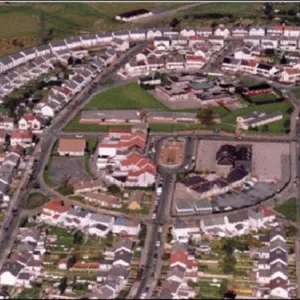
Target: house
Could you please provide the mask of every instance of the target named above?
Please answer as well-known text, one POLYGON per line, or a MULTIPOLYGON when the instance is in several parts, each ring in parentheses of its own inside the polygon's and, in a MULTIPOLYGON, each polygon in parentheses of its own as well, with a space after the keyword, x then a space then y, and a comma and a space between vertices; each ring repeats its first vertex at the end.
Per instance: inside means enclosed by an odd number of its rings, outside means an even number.
POLYGON ((175 208, 177 213, 180 214, 193 214, 194 212, 194 208, 191 201, 190 200, 182 199, 177 199, 175 202, 175 208))
POLYGON ((154 77, 156 76, 143 76, 145 77, 140 77, 137 81, 138 84, 141 85, 149 85, 153 86, 162 84, 161 83, 161 79, 159 78, 154 77))
POLYGON ((132 253, 127 251, 121 250, 117 252, 116 252, 114 256, 113 266, 121 266, 127 268, 129 268, 131 263, 132 255, 132 253))
POLYGON ((271 36, 267 35, 268 36, 261 37, 261 45, 262 49, 274 49, 278 48, 279 43, 278 39, 279 38, 275 36, 271 36))
POLYGON ((84 35, 80 37, 81 39, 82 46, 85 48, 90 48, 96 46, 99 42, 96 34, 87 34, 89 35, 84 35))
POLYGON ((221 25, 219 26, 216 28, 215 28, 214 32, 214 36, 220 36, 226 38, 231 34, 229 29, 224 26, 225 25, 221 25))
POLYGON ((261 42, 262 36, 256 36, 250 35, 246 35, 244 38, 244 44, 252 44, 254 46, 260 46, 261 42))
POLYGON ((272 93, 273 91, 272 87, 269 84, 265 83, 261 83, 263 84, 259 84, 252 86, 248 87, 244 87, 243 90, 243 95, 248 96, 258 95, 272 93))
POLYGON ((68 49, 73 50, 71 49, 81 48, 83 46, 82 41, 80 37, 71 37, 69 38, 68 38, 64 40, 66 44, 68 49))
POLYGON ((127 40, 117 39, 113 39, 112 41, 112 45, 118 53, 119 52, 124 52, 129 49, 129 41, 127 40))
POLYGON ((133 210, 140 210, 142 206, 142 202, 144 198, 144 192, 139 190, 135 190, 137 191, 132 191, 130 194, 128 204, 128 209, 133 210))
POLYGON ((239 127, 243 129, 248 130, 249 128, 253 128, 281 120, 283 117, 282 113, 278 111, 278 112, 267 113, 260 111, 255 111, 242 116, 237 117, 236 121, 239 127))
POLYGON ((144 29, 130 29, 129 31, 129 35, 131 40, 145 40, 146 38, 146 30, 144 29))
POLYGON ((221 236, 223 236, 225 235, 226 223, 224 217, 218 216, 212 216, 212 218, 206 219, 202 219, 200 222, 200 227, 202 231, 206 234, 210 234, 210 231, 213 229, 219 229, 222 231, 218 234, 221 236))
POLYGON ((51 49, 51 51, 54 51, 52 52, 63 50, 68 49, 68 47, 65 41, 66 40, 60 40, 56 41, 53 41, 49 44, 51 49))
POLYGON ((12 132, 10 141, 11 145, 11 146, 15 146, 19 144, 22 145, 27 145, 32 143, 33 138, 33 134, 32 132, 28 130, 24 130, 14 129, 12 132))
POLYGON ((135 20, 151 16, 154 14, 150 11, 145 9, 136 9, 138 10, 134 10, 123 13, 116 16, 115 19, 120 21, 129 22, 133 20, 135 20))
POLYGON ((212 29, 212 27, 200 27, 196 28, 196 35, 206 37, 211 36, 213 34, 212 29))
POLYGON ((34 49, 35 48, 27 48, 29 49, 22 50, 21 53, 24 54, 24 58, 25 62, 32 60, 35 58, 36 58, 36 53, 34 49))
POLYGON ((155 37, 153 43, 154 47, 159 50, 166 50, 170 48, 171 44, 171 39, 168 37, 155 37))
POLYGON ((283 28, 283 36, 288 37, 296 37, 296 38, 300 36, 300 28, 296 26, 289 26, 285 25, 283 28))
POLYGON ((223 60, 221 69, 225 71, 230 71, 234 72, 238 71, 240 63, 240 60, 235 59, 233 58, 225 57, 223 60))
POLYGON ((129 38, 130 40, 129 31, 125 31, 125 30, 123 31, 117 31, 113 32, 113 38, 123 39, 124 40, 129 40, 129 38))
POLYGON ((23 266, 23 265, 17 262, 9 262, 1 269, 0 276, 0 284, 2 285, 15 286, 17 282, 17 278, 20 273, 24 267, 23 266))
POLYGON ((275 75, 279 72, 279 71, 280 70, 275 67, 274 66, 263 63, 259 63, 256 67, 256 71, 258 75, 264 76, 267 77, 271 77, 275 75))
POLYGON ((147 32, 147 39, 152 40, 156 37, 162 37, 162 31, 160 29, 152 28, 153 29, 148 29, 147 32))
POLYGON ((107 236, 107 235, 111 230, 110 228, 102 224, 96 224, 94 225, 93 225, 88 228, 88 232, 90 235, 94 235, 99 237, 103 237, 107 236))
POLYGON ((185 60, 185 67, 188 68, 201 68, 205 65, 206 61, 206 60, 203 56, 195 55, 186 55, 185 60))
POLYGON ((15 67, 16 67, 21 64, 25 62, 25 55, 21 52, 18 52, 11 54, 10 57, 13 61, 12 63, 14 68, 15 67))
POLYGON ((0 116, 0 128, 3 129, 9 130, 13 130, 14 126, 14 119, 9 117, 4 116, 0 116))
POLYGON ((75 194, 79 194, 89 192, 98 190, 107 191, 102 180, 101 179, 97 179, 95 180, 83 180, 77 181, 74 183, 73 184, 73 190, 75 194))
POLYGON ((60 260, 58 264, 58 269, 61 270, 67 270, 67 265, 68 259, 66 258, 64 258, 60 260))
POLYGON ((281 50, 288 51, 295 51, 298 47, 298 38, 296 37, 281 37, 279 40, 279 47, 281 50))
POLYGON ((55 200, 50 200, 49 202, 45 204, 40 215, 40 220, 50 224, 52 223, 57 224, 57 219, 58 219, 60 215, 66 215, 71 206, 70 204, 66 204, 62 201, 58 199, 53 199, 55 200))
POLYGON ((85 110, 81 112, 81 113, 79 122, 83 124, 119 124, 140 123, 141 121, 141 115, 140 111, 134 110, 125 110, 127 111, 121 110, 89 110, 85 110))
POLYGON ((90 213, 89 218, 89 223, 91 226, 97 224, 101 224, 111 229, 113 224, 115 220, 114 217, 107 215, 102 215, 94 213, 90 213))
POLYGON ((85 146, 86 148, 86 141, 83 139, 70 139, 60 138, 59 143, 58 152, 60 156, 84 156, 85 146))
POLYGON ((27 129, 36 130, 40 130, 41 128, 41 121, 40 117, 36 116, 32 114, 25 114, 19 119, 18 124, 18 128, 21 130, 29 130, 27 129))
POLYGON ((140 224, 138 221, 127 219, 123 217, 117 217, 114 224, 113 225, 113 230, 112 230, 114 234, 123 234, 123 233, 130 236, 136 236, 140 230, 140 224))
POLYGON ((181 29, 180 34, 182 36, 187 37, 194 36, 196 35, 196 31, 194 29, 188 28, 183 28, 185 29, 181 29))
POLYGON ((267 35, 274 36, 276 36, 277 37, 282 35, 283 34, 284 26, 278 25, 269 25, 271 26, 267 26, 266 31, 267 35))
POLYGON ((265 36, 266 34, 266 28, 262 26, 250 26, 249 29, 249 35, 252 36, 265 36))
POLYGON ((209 200, 204 199, 202 200, 194 200, 193 204, 196 212, 202 214, 208 214, 212 213, 213 207, 212 209, 211 201, 209 200))
POLYGON ((299 81, 300 81, 300 71, 299 69, 291 68, 284 68, 284 69, 280 74, 280 78, 279 80, 284 83, 295 83, 299 81))
POLYGON ((243 37, 249 34, 247 33, 249 32, 247 27, 241 26, 236 26, 238 27, 234 27, 232 30, 232 36, 235 37, 243 37))
POLYGON ((200 231, 200 227, 199 226, 196 222, 192 221, 185 221, 176 219, 175 223, 172 227, 172 233, 174 240, 184 243, 187 243, 189 239, 190 236, 199 235, 200 231))
POLYGON ((101 206, 103 207, 114 208, 119 208, 122 206, 121 204, 115 196, 98 193, 92 192, 88 192, 84 194, 84 198, 88 201, 96 203, 101 206))

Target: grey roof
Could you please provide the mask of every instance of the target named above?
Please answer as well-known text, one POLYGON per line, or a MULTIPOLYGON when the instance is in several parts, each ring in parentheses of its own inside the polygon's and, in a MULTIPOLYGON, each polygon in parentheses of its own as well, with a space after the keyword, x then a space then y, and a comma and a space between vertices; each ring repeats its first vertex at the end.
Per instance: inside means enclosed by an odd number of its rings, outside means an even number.
POLYGON ((9 188, 9 185, 1 181, 0 182, 0 193, 4 195, 8 192, 9 188))
POLYGON ((67 44, 71 44, 81 42, 81 41, 80 37, 72 37, 65 39, 65 41, 67 44))
POLYGON ((21 252, 16 255, 16 260, 21 263, 23 264, 27 264, 32 255, 28 252, 24 252, 26 251, 22 252, 21 252))
POLYGON ((23 54, 27 55, 35 54, 35 49, 33 48, 27 48, 29 49, 25 49, 20 52, 25 53, 23 54))
POLYGON ((97 291, 94 298, 92 299, 111 299, 113 296, 113 291, 110 289, 106 287, 100 287, 97 291))
POLYGON ((112 37, 112 33, 111 32, 108 32, 104 33, 99 33, 96 35, 100 38, 105 37, 112 37))
POLYGON ((51 47, 57 47, 66 46, 66 42, 63 40, 56 40, 58 41, 53 41, 50 43, 51 47))
POLYGON ((231 214, 230 213, 227 217, 229 222, 231 223, 235 223, 242 222, 248 219, 248 211, 240 211, 242 212, 238 212, 231 214))
POLYGON ((9 153, 5 158, 3 162, 3 164, 11 163, 15 166, 19 163, 20 157, 20 156, 15 153, 9 153))
POLYGON ((0 181, 1 179, 5 182, 10 183, 13 175, 14 170, 14 166, 10 165, 11 164, 5 164, 7 165, 2 165, 0 168, 0 181))
POLYGON ((282 262, 287 263, 287 253, 284 251, 280 249, 276 249, 275 251, 271 251, 270 254, 270 263, 273 263, 271 262, 278 260, 276 259, 280 259, 282 262))
POLYGON ((18 239, 21 240, 25 239, 27 237, 31 237, 35 240, 38 240, 39 237, 42 229, 34 227, 30 228, 24 227, 26 228, 20 228, 19 230, 18 239))
POLYGON ((4 57, 0 60, 0 62, 4 65, 10 65, 8 64, 12 63, 12 58, 8 56, 4 57))
POLYGON ((85 119, 90 120, 90 119, 95 120, 107 119, 132 120, 140 120, 140 112, 137 110, 85 110, 87 111, 82 111, 81 115, 81 119, 85 119))
POLYGON ((127 278, 129 274, 129 270, 126 268, 120 265, 121 266, 116 265, 118 266, 113 266, 108 272, 108 277, 118 277, 127 278))
POLYGON ((271 274, 275 274, 276 272, 280 272, 287 276, 288 276, 288 266, 284 264, 280 263, 275 263, 277 264, 273 264, 270 269, 271 274))
POLYGON ((102 224, 99 224, 99 223, 91 227, 92 228, 93 227, 98 229, 102 231, 108 230, 107 229, 108 227, 102 224))
POLYGON ((80 76, 82 75, 77 74, 71 79, 74 81, 78 83, 83 83, 84 81, 84 77, 80 76))
POLYGON ((175 202, 176 208, 179 210, 194 210, 192 204, 190 200, 184 199, 177 199, 175 202))
POLYGON ((212 216, 211 218, 203 219, 203 222, 204 226, 208 227, 213 226, 224 225, 225 223, 224 217, 220 216, 212 216))
POLYGON ((90 215, 90 220, 92 220, 96 222, 103 223, 110 223, 114 218, 111 216, 107 215, 103 215, 92 213, 90 215))
POLYGON ((28 242, 30 243, 19 243, 17 246, 17 250, 20 251, 25 252, 23 251, 32 252, 34 251, 36 247, 36 243, 28 242))
POLYGON ((81 39, 84 40, 97 40, 97 35, 95 34, 88 34, 90 35, 85 35, 81 36, 81 39))
POLYGON ((114 263, 115 262, 119 260, 121 260, 128 263, 129 264, 130 264, 132 256, 133 255, 129 252, 122 250, 115 253, 114 263))
POLYGON ((256 212, 252 210, 249 210, 248 212, 248 216, 252 218, 253 219, 258 220, 262 219, 261 220, 265 217, 264 216, 262 212, 256 212))
POLYGON ((24 58, 24 54, 22 54, 20 52, 14 53, 9 56, 15 60, 22 58, 24 58))
POLYGON ((149 117, 153 117, 168 118, 174 118, 172 119, 180 118, 194 119, 193 120, 196 118, 196 113, 180 112, 176 112, 158 111, 151 111, 147 113, 149 117))
POLYGON ((118 36, 129 35, 129 31, 115 31, 114 34, 116 36, 118 36))
POLYGON ((5 272, 9 272, 14 276, 16 277, 20 272, 23 268, 23 267, 20 263, 16 262, 8 262, 10 263, 6 263, 8 264, 2 268, 1 273, 3 274, 5 272))
POLYGON ((119 240, 114 246, 114 249, 117 251, 123 247, 129 249, 130 251, 133 247, 133 241, 130 239, 123 239, 119 240))
POLYGON ((18 279, 23 280, 29 280, 31 276, 30 275, 30 274, 26 272, 23 272, 19 274, 18 279))
POLYGON ((80 218, 85 218, 87 216, 88 212, 77 208, 72 208, 68 211, 68 215, 72 215, 80 218))
POLYGON ((258 277, 261 277, 259 278, 264 277, 268 277, 268 278, 270 277, 270 273, 271 273, 269 269, 262 269, 258 270, 258 277))
POLYGON ((143 28, 139 29, 130 29, 130 34, 136 34, 134 33, 139 34, 146 34, 146 29, 141 29, 143 28))
POLYGON ((208 209, 208 208, 212 209, 212 205, 210 200, 202 199, 204 200, 196 200, 194 201, 194 205, 196 209, 208 209))
POLYGON ((51 50, 50 46, 48 45, 41 45, 37 47, 36 46, 36 50, 39 52, 47 50, 51 50))
POLYGON ((276 239, 270 242, 270 251, 274 251, 279 248, 285 250, 287 253, 287 246, 286 242, 280 239, 276 239))
POLYGON ((163 36, 165 37, 154 37, 154 41, 170 41, 170 38, 168 37, 163 36))

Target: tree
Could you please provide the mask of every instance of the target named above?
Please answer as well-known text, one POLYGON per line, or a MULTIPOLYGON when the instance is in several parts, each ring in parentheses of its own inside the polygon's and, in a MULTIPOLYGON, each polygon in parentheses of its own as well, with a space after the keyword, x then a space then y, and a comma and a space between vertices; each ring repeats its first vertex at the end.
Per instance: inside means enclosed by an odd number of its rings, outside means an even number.
POLYGON ((297 12, 293 9, 289 9, 287 13, 288 13, 289 16, 296 16, 297 14, 297 12))
POLYGON ((201 108, 197 113, 197 117, 202 124, 206 125, 210 125, 214 123, 214 113, 212 109, 210 108, 201 108))
POLYGON ((67 267, 68 269, 72 267, 73 267, 73 266, 77 261, 76 257, 74 256, 76 255, 71 255, 73 256, 69 258, 67 262, 67 267))
POLYGON ((171 27, 174 28, 177 26, 179 26, 177 25, 181 22, 176 18, 173 18, 170 24, 171 27))
POLYGON ((267 17, 268 16, 272 15, 273 11, 273 8, 271 4, 267 2, 266 4, 265 2, 264 13, 267 17))
POLYGON ((285 65, 286 63, 287 65, 287 60, 284 54, 281 59, 280 63, 285 65))
POLYGON ((262 132, 268 132, 269 130, 269 128, 267 124, 265 124, 262 129, 262 132))
POLYGON ((113 193, 111 194, 116 194, 120 193, 121 190, 120 189, 117 185, 113 184, 108 187, 108 192, 113 193))
POLYGON ((58 288, 61 294, 63 294, 65 291, 67 287, 67 278, 65 277, 64 276, 61 280, 59 285, 58 288))
POLYGON ((82 244, 84 237, 83 233, 80 231, 76 231, 73 236, 73 243, 78 245, 82 244))
POLYGON ((112 231, 111 231, 107 234, 106 239, 106 244, 109 248, 110 247, 113 245, 113 241, 114 239, 112 231))

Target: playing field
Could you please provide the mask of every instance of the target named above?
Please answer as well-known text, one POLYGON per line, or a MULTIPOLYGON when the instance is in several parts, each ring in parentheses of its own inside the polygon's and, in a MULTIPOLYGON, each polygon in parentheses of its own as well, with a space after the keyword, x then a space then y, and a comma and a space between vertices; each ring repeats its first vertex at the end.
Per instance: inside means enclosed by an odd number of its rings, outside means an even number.
POLYGON ((249 97, 249 99, 251 102, 256 104, 270 102, 276 101, 278 98, 278 96, 276 94, 272 93, 268 93, 266 94, 254 95, 249 97))
POLYGON ((144 90, 136 83, 130 83, 125 85, 107 90, 93 97, 85 107, 85 109, 113 110, 140 109, 158 109, 167 110, 167 107, 165 106, 144 90))

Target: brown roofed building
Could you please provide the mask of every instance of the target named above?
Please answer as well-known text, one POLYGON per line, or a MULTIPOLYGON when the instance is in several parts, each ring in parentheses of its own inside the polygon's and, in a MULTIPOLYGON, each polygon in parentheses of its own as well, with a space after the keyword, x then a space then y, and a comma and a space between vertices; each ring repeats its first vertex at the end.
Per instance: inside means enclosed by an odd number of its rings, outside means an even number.
POLYGON ((85 140, 83 139, 67 139, 61 138, 59 141, 59 146, 58 151, 60 156, 68 156, 66 155, 73 156, 83 156, 86 144, 85 140))
POLYGON ((137 191, 132 191, 130 194, 129 202, 128 207, 131 210, 139 210, 141 209, 141 205, 144 197, 144 192, 139 190, 135 190, 137 191))
POLYGON ((118 200, 115 196, 103 194, 101 193, 92 192, 88 192, 84 194, 85 199, 89 201, 94 202, 100 205, 100 206, 107 207, 112 208, 110 207, 116 208, 120 208, 121 206, 120 202, 118 200))

